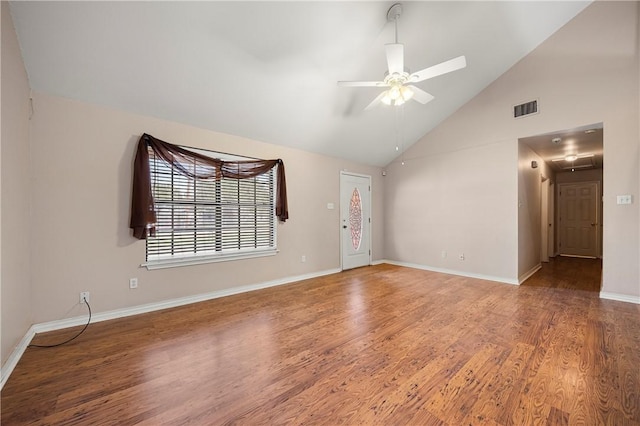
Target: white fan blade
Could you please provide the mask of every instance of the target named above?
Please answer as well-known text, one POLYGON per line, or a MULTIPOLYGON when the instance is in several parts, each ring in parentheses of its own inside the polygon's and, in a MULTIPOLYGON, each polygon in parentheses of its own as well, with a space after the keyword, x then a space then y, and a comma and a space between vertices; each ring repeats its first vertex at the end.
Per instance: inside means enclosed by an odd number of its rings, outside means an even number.
POLYGON ((368 110, 375 107, 376 106, 381 103, 381 101, 384 96, 386 92, 383 92, 377 96, 365 109, 366 110, 368 110))
POLYGON ((380 81, 339 81, 337 82, 338 86, 351 87, 385 87, 386 85, 384 82, 380 81))
POLYGON ((413 99, 422 104, 425 104, 429 102, 434 99, 434 96, 413 85, 408 85, 407 87, 411 89, 413 93, 413 95, 412 99, 413 99))
POLYGON ((401 75, 404 71, 404 48, 403 44, 394 43, 396 44, 386 44, 385 46, 388 69, 390 75, 396 73, 401 75))
POLYGON ((408 79, 412 82, 418 82, 438 76, 444 74, 466 67, 466 61, 465 56, 459 56, 459 57, 446 61, 434 66, 416 72, 412 74, 408 79))

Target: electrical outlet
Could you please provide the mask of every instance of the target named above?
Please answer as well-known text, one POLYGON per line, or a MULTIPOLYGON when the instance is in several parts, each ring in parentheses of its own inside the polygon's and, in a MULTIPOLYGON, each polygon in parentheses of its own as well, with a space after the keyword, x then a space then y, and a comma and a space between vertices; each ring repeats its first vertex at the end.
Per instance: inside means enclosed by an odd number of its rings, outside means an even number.
POLYGON ((130 278, 129 283, 129 285, 130 289, 134 289, 138 288, 138 279, 136 278, 130 278))
POLYGON ((466 260, 465 259, 465 257, 464 253, 461 253, 459 256, 459 260, 462 261, 466 260))
POLYGON ((85 303, 85 301, 88 302, 90 301, 90 292, 86 291, 84 292, 80 292, 79 295, 80 303, 85 303))
POLYGON ((447 253, 444 249, 443 251, 442 249, 441 256, 443 259, 447 257, 447 253))
POLYGON ((302 255, 301 258, 301 262, 304 263, 306 262, 306 255, 302 255))

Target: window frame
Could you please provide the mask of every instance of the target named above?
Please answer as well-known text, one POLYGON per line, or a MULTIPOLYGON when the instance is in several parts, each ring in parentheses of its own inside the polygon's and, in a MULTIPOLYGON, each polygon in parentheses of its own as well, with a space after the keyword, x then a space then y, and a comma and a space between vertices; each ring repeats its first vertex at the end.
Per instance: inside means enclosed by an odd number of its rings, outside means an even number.
MULTIPOLYGON (((225 249, 217 241, 215 250, 203 250, 198 255, 196 247, 196 252, 165 254, 158 255, 149 253, 149 241, 157 237, 147 237, 145 244, 145 262, 140 265, 149 270, 202 264, 272 256, 276 255, 279 251, 277 247, 277 232, 278 222, 276 214, 277 179, 275 175, 279 172, 275 166, 269 173, 271 174, 269 183, 272 189, 270 204, 270 229, 272 229, 272 243, 269 247, 251 248, 225 249)), ((190 148, 184 148, 197 153, 226 161, 254 160, 252 158, 213 151, 190 148)), ((218 197, 222 190, 222 179, 215 187, 216 199, 212 201, 221 209, 224 205, 218 197)), ((154 159, 150 158, 151 187, 153 192, 154 185, 153 164, 154 159)), ((246 181, 258 179, 259 175, 248 179, 234 179, 228 178, 229 181, 246 181)), ((171 184, 173 189, 173 177, 177 173, 171 169, 171 184)), ((215 218, 216 226, 222 222, 222 216, 215 218)), ((198 203, 194 196, 194 220, 196 207, 198 203)), ((238 193, 238 208, 240 208, 240 193, 238 193)), ((169 205, 176 205, 181 203, 173 201, 169 205)), ((199 180, 195 180, 194 192, 199 180)), ((154 208, 156 208, 156 200, 154 192, 154 208)), ((240 191, 240 182, 238 182, 238 191, 240 191)), ((194 247, 196 244, 196 239, 194 235, 194 247)), ((238 230, 242 229, 238 222, 238 230)), ((237 219, 240 223, 240 214, 237 219)))

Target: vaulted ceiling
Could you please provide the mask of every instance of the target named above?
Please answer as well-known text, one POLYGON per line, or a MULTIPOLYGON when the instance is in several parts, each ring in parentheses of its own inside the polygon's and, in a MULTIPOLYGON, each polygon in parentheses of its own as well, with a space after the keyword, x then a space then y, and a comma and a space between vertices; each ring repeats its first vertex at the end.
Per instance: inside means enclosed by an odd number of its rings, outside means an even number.
POLYGON ((425 106, 412 101, 399 108, 386 106, 363 111, 381 89, 337 87, 337 80, 381 80, 387 68, 383 45, 394 41, 394 25, 386 20, 387 11, 394 2, 120 2, 13 1, 10 5, 31 86, 34 90, 263 141, 375 165, 387 165, 397 154, 396 145, 406 149, 473 97, 581 11, 589 2, 487 1, 405 2, 399 24, 398 40, 405 45, 405 66, 415 71, 461 55, 466 55, 467 68, 416 84, 436 98, 425 106))

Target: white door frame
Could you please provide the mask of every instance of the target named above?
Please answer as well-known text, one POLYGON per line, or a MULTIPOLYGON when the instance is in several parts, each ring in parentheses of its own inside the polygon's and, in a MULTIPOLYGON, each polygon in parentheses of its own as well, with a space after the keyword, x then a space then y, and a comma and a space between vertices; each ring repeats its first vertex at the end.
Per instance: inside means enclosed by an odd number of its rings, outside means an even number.
POLYGON ((555 257, 557 253, 556 249, 555 236, 556 235, 555 228, 555 216, 556 212, 555 207, 555 185, 553 181, 550 181, 549 188, 548 211, 548 218, 549 222, 548 233, 548 255, 551 257, 555 257))
POLYGON ((541 190, 541 216, 541 262, 549 262, 549 254, 548 250, 549 246, 549 205, 549 198, 550 180, 542 175, 541 190))
MULTIPOLYGON (((343 176, 353 176, 368 179, 369 185, 369 189, 371 189, 371 176, 369 175, 362 174, 345 171, 340 171, 340 218, 339 222, 340 242, 340 256, 341 270, 344 270, 344 250, 345 238, 347 238, 347 233, 343 230, 344 223, 342 199, 343 191, 344 189, 342 184, 343 176)), ((367 264, 371 266, 372 258, 372 252, 371 248, 372 244, 371 219, 372 191, 369 190, 369 208, 368 212, 363 212, 363 218, 366 217, 363 228, 366 227, 368 234, 368 260, 367 264)))

